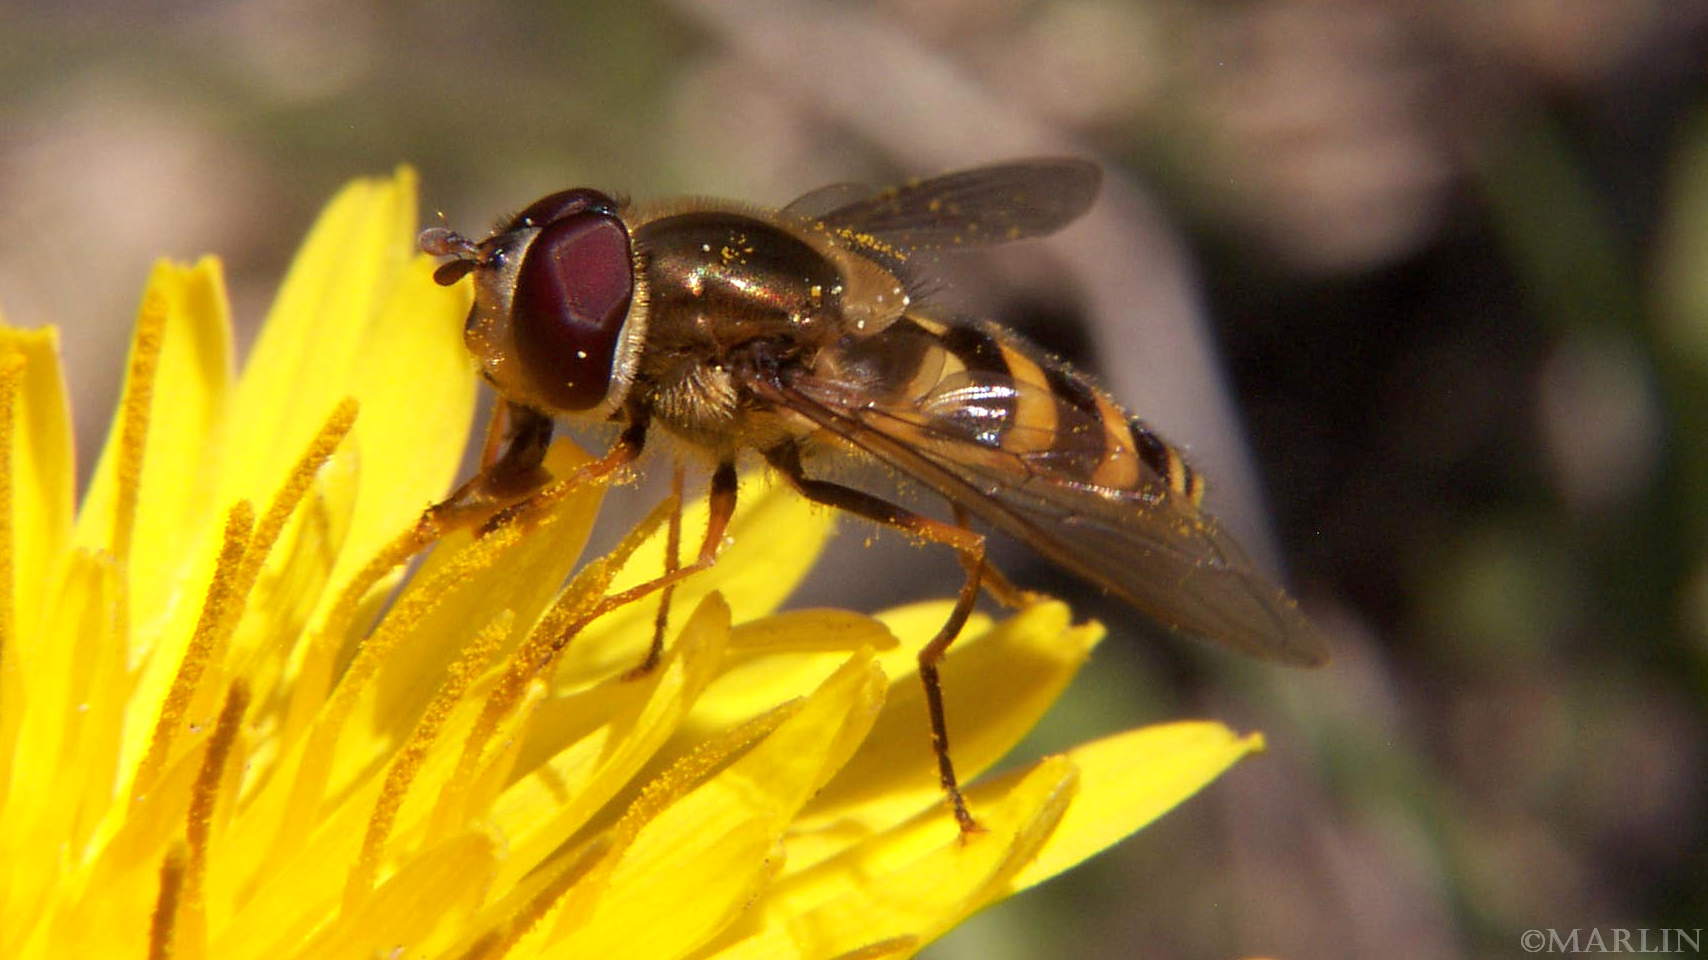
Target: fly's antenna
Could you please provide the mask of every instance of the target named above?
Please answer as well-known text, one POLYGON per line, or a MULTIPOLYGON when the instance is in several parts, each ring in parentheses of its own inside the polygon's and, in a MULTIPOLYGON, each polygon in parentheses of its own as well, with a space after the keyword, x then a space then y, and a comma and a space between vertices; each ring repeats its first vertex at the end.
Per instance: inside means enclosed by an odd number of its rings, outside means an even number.
MULTIPOLYGON (((450 286, 475 269, 481 263, 478 245, 459 233, 445 226, 436 226, 424 229, 419 235, 417 245, 422 252, 438 257, 448 256, 456 258, 439 266, 434 274, 435 281, 441 285, 450 286)), ((439 217, 445 219, 441 210, 439 217)))

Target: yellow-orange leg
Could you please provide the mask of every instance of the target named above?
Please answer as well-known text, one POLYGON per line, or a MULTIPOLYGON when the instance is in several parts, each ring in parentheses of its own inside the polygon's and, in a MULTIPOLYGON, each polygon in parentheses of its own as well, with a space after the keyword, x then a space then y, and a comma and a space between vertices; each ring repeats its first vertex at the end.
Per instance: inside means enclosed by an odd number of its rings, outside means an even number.
POLYGON ((502 507, 521 500, 550 481, 551 477, 542 464, 551 440, 553 425, 549 416, 501 400, 493 412, 483 444, 480 470, 443 500, 429 508, 422 518, 422 525, 434 528, 439 534, 468 525, 502 507), (496 437, 503 432, 502 447, 496 437))
POLYGON ((483 453, 483 468, 442 502, 427 508, 413 526, 383 546, 343 588, 334 607, 334 616, 352 616, 360 599, 392 571, 455 529, 479 523, 484 533, 536 506, 542 506, 583 485, 601 478, 632 462, 644 447, 647 419, 637 413, 611 448, 600 458, 583 464, 555 482, 541 465, 550 440, 551 420, 542 414, 506 402, 489 427, 489 441, 483 453), (492 459, 490 439, 499 417, 508 416, 511 426, 504 451, 492 459))
POLYGON ((724 462, 717 467, 712 477, 708 497, 709 511, 707 529, 695 563, 702 567, 710 565, 715 559, 735 510, 738 484, 736 469, 733 462, 724 462))
MULTIPOLYGON (((684 466, 679 460, 673 468, 671 488, 675 505, 668 519, 664 564, 665 578, 671 577, 680 567, 680 550, 684 481, 684 466)), ((671 580, 662 587, 651 643, 642 662, 625 675, 625 679, 638 679, 654 669, 662 656, 671 603, 677 580, 671 580)))
POLYGON ((768 461, 809 499, 953 548, 968 574, 950 614, 935 636, 918 654, 918 666, 927 701, 933 749, 936 757, 941 785, 964 836, 981 829, 968 811, 952 762, 938 665, 964 626, 976 602, 985 573, 985 537, 967 528, 932 519, 854 488, 805 477, 796 447, 788 445, 765 452, 768 461))
POLYGON ((541 465, 550 443, 552 421, 543 414, 512 405, 509 412, 512 422, 508 444, 498 459, 447 498, 429 509, 422 522, 434 524, 440 533, 479 522, 479 533, 485 534, 561 497, 565 493, 612 474, 637 459, 644 448, 648 422, 644 416, 636 416, 602 457, 583 463, 563 477, 555 478, 541 465))
MULTIPOLYGON (((1020 609, 1047 599, 1045 595, 1018 587, 985 557, 982 568, 981 585, 986 592, 999 603, 1011 609, 1020 609)), ((970 515, 960 504, 952 503, 955 527, 970 530, 970 515)), ((966 569, 966 554, 957 553, 958 558, 966 569)))
MULTIPOLYGON (((608 612, 639 600, 654 592, 671 589, 682 580, 711 566, 716 561, 717 553, 735 509, 738 483, 737 473, 733 463, 722 463, 714 472, 708 497, 708 520, 706 532, 697 556, 692 563, 668 571, 662 576, 604 598, 587 613, 568 627, 556 644, 560 647, 589 623, 608 612)), ((638 668, 624 676, 630 678, 645 673, 638 668)))

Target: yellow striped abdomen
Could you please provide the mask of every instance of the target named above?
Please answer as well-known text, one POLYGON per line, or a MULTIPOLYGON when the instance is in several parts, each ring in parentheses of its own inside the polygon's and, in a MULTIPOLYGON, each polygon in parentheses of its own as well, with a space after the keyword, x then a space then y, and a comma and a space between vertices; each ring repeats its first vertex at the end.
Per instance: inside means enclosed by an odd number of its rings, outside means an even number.
POLYGON ((951 419, 977 443, 1060 477, 1117 490, 1136 490, 1148 486, 1147 477, 1154 477, 1195 507, 1203 500, 1204 482, 1175 449, 1069 365, 1043 354, 1013 334, 989 324, 950 323, 910 313, 885 332, 885 336, 926 336, 935 348, 922 357, 903 390, 933 416, 951 419))

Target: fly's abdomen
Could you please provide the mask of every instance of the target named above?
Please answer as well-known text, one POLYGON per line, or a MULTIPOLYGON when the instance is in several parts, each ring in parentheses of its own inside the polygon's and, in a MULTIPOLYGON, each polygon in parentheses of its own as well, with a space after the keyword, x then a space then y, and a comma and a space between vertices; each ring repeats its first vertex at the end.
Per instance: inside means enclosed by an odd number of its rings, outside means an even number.
POLYGON ((1140 420, 1128 414, 1095 385, 1061 361, 1043 355, 1017 337, 989 324, 948 323, 910 313, 885 335, 898 336, 922 334, 936 349, 915 353, 921 358, 907 383, 897 387, 914 399, 926 421, 937 420, 948 434, 1018 458, 1023 464, 1056 477, 1122 491, 1153 489, 1157 480, 1195 507, 1204 494, 1204 482, 1177 451, 1140 420))

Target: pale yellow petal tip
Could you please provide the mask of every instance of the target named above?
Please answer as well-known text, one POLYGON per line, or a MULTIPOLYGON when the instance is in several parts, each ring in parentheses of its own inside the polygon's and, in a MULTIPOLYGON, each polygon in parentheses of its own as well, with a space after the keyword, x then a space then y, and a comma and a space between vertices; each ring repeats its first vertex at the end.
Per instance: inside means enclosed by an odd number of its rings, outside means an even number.
POLYGON ((225 275, 223 259, 215 254, 205 254, 196 258, 187 268, 187 283, 201 295, 198 305, 205 310, 212 310, 224 314, 229 312, 225 294, 225 275))
POLYGON ((390 174, 378 174, 354 177, 344 183, 326 207, 332 208, 356 195, 369 191, 376 191, 373 195, 376 199, 393 192, 401 193, 406 192, 412 198, 419 183, 418 173, 411 164, 401 163, 394 167, 390 174))
POLYGON ((419 174, 415 167, 408 163, 401 163, 394 167, 390 182, 392 187, 396 189, 406 191, 412 196, 416 193, 419 183, 419 174))
POLYGON ((1222 724, 1210 721, 1183 721, 1142 728, 1081 745, 1064 754, 1080 770, 1080 789, 1055 833, 1048 839, 1038 857, 1018 873, 1011 889, 1023 889, 1066 870, 1146 826, 1208 785, 1242 758, 1264 749, 1262 733, 1238 734, 1222 724))
POLYGON ((0 313, 0 346, 25 353, 41 352, 57 354, 59 350, 60 332, 58 326, 50 324, 34 327, 22 327, 14 326, 7 322, 3 313, 0 313))
POLYGON ((394 236, 396 230, 407 236, 412 251, 416 226, 416 210, 418 177, 414 169, 407 165, 399 165, 391 174, 353 178, 345 183, 321 212, 317 227, 305 242, 303 252, 315 246, 322 226, 337 223, 343 228, 364 227, 371 223, 385 228, 385 235, 394 236))
POLYGON ((226 295, 223 261, 217 255, 205 254, 190 262, 163 257, 155 260, 146 281, 143 301, 145 310, 151 302, 174 304, 194 312, 200 317, 218 317, 223 323, 229 312, 226 295))
MULTIPOLYGON (((1107 636, 1108 628, 1102 621, 1096 618, 1088 618, 1074 625, 1088 637, 1090 643, 1093 647, 1107 636)), ((1048 602, 1061 602, 1053 600, 1048 602)))

